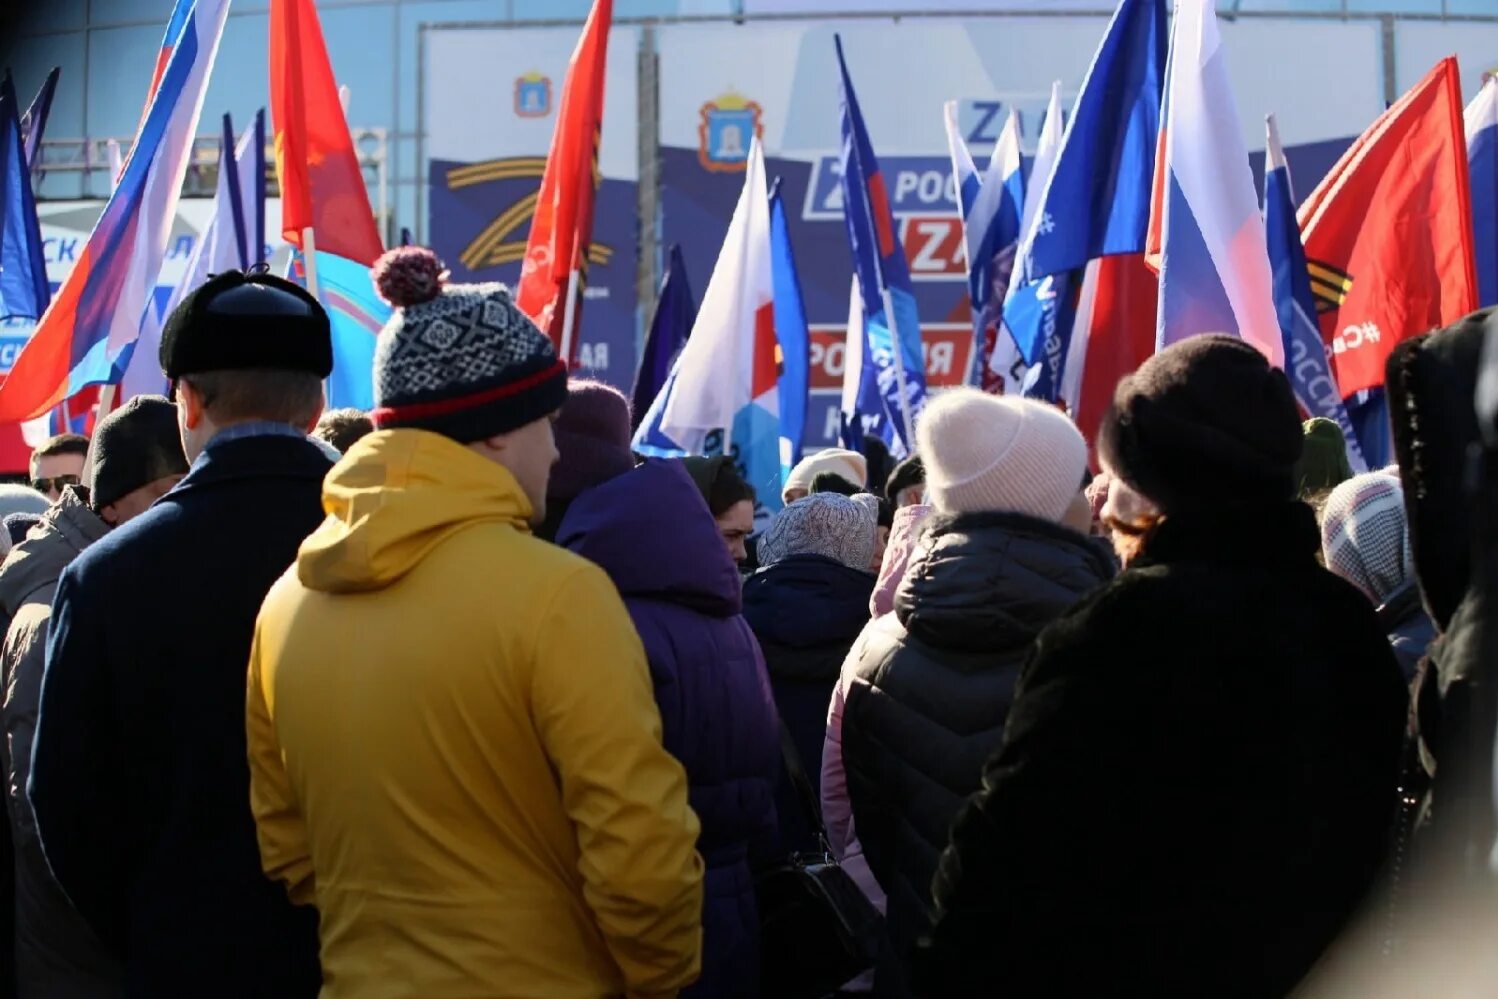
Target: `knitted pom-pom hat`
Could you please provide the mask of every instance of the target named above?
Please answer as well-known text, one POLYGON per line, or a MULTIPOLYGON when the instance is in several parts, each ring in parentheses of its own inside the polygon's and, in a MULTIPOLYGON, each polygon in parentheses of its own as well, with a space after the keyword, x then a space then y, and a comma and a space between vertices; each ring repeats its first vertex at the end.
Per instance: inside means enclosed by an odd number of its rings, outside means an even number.
POLYGON ((432 250, 419 247, 400 247, 384 254, 371 270, 379 294, 396 309, 379 336, 374 363, 375 409, 370 413, 378 429, 411 428, 436 432, 463 444, 510 432, 560 409, 567 396, 566 366, 557 356, 549 339, 516 307, 506 286, 496 283, 466 285, 445 283, 447 275, 432 250))

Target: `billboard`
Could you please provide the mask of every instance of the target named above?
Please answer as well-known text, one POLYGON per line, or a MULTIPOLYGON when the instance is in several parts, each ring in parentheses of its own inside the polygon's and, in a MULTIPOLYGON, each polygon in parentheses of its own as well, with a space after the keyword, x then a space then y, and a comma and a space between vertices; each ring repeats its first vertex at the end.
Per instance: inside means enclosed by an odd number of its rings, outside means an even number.
MULTIPOLYGON (((959 383, 972 349, 962 236, 942 114, 944 101, 957 100, 959 127, 980 163, 985 161, 1011 108, 1019 111, 1024 152, 1034 151, 1052 81, 1061 80, 1064 106, 1073 100, 1108 21, 1104 17, 1020 17, 680 24, 658 28, 662 244, 680 243, 694 288, 705 286, 738 195, 749 130, 762 137, 770 178, 781 178, 813 341, 808 446, 833 443, 852 267, 838 188, 838 87, 833 35, 840 32, 908 259, 922 321, 928 382, 935 387, 959 383)), ((1306 194, 1357 134, 1382 110, 1382 60, 1378 23, 1256 20, 1222 24, 1247 149, 1263 149, 1263 114, 1277 110, 1300 194, 1306 194)))
MULTIPOLYGON (((1060 80, 1065 105, 1075 98, 1108 18, 1080 11, 1060 17, 1021 13, 1002 16, 809 18, 665 23, 651 27, 617 26, 611 31, 594 248, 580 331, 584 367, 626 390, 633 379, 640 322, 653 303, 637 300, 639 227, 656 225, 662 249, 680 243, 693 288, 705 289, 738 197, 751 136, 762 138, 771 179, 780 178, 813 336, 813 394, 807 445, 831 442, 852 268, 837 185, 838 93, 833 34, 841 33, 914 280, 932 385, 954 384, 970 358, 970 309, 966 294, 964 250, 942 114, 944 101, 957 101, 959 127, 978 161, 985 161, 1011 108, 1019 113, 1025 154, 1034 151, 1052 82, 1060 80), (641 30, 652 31, 657 78, 640 80, 641 30), (640 191, 640 164, 653 161, 657 189, 640 191), (655 133, 641 132, 641 110, 655 133)), ((424 235, 460 280, 516 280, 568 62, 579 35, 572 27, 435 26, 424 29, 421 164, 427 172, 428 228, 424 235)), ((1263 115, 1277 113, 1299 196, 1307 194, 1347 146, 1384 108, 1384 49, 1378 20, 1255 17, 1221 22, 1246 147, 1256 175, 1262 173, 1263 115)))
MULTIPOLYGON (((423 165, 428 175, 428 242, 460 282, 501 281, 514 287, 518 278, 569 60, 579 37, 577 27, 524 29, 426 28, 423 115, 423 165)), ((638 30, 615 25, 609 34, 604 123, 599 156, 600 187, 597 196, 587 284, 579 326, 582 373, 628 388, 634 376, 637 320, 637 90, 638 30)))

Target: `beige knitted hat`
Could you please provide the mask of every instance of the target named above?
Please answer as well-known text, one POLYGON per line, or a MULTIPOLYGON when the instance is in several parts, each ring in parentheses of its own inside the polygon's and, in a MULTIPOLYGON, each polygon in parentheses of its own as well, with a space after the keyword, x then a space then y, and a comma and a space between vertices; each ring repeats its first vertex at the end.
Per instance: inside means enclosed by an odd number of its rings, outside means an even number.
POLYGON ((1087 446, 1080 432, 1068 417, 1055 407, 1033 400, 988 394, 973 388, 957 388, 942 393, 927 405, 917 427, 918 448, 925 464, 927 499, 939 511, 953 513, 984 511, 1015 512, 1058 523, 1080 490, 1087 460, 1087 446))
POLYGON ((865 456, 855 451, 834 447, 823 449, 802 459, 791 471, 785 481, 783 494, 797 488, 809 490, 812 482, 816 475, 823 472, 835 473, 861 489, 866 485, 867 465, 865 456))

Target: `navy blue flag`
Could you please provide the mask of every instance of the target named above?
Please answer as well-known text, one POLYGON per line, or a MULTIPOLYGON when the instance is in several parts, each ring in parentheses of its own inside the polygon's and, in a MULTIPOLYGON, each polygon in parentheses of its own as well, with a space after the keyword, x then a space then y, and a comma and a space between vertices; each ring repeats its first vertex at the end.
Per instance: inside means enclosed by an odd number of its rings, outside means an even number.
POLYGON ((879 391, 897 440, 891 452, 900 458, 915 450, 914 428, 926 399, 924 357, 917 308, 904 250, 894 222, 886 186, 866 128, 846 64, 840 37, 834 36, 840 71, 841 120, 840 181, 846 226, 862 303, 868 358, 877 374, 879 391))
POLYGON ((30 106, 20 119, 26 162, 33 173, 38 172, 40 161, 39 149, 49 115, 53 98, 60 74, 60 67, 53 67, 30 106))
POLYGON ((636 430, 669 378, 673 363, 687 340, 697 316, 697 307, 688 281, 680 246, 672 245, 667 270, 659 291, 656 308, 644 346, 640 365, 632 392, 632 429, 636 430))
POLYGON ((8 72, 0 80, 0 319, 19 318, 38 320, 46 310, 51 297, 45 266, 42 242, 19 119, 18 105, 11 77, 8 72))

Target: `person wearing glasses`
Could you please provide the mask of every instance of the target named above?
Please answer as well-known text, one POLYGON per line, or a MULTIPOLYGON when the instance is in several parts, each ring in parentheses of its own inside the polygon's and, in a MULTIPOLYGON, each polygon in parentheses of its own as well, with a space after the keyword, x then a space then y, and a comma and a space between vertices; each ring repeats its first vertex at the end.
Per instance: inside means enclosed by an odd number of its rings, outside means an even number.
POLYGON ((88 437, 72 433, 65 433, 51 437, 33 451, 29 462, 31 486, 54 503, 60 498, 65 486, 81 484, 89 444, 88 437))

